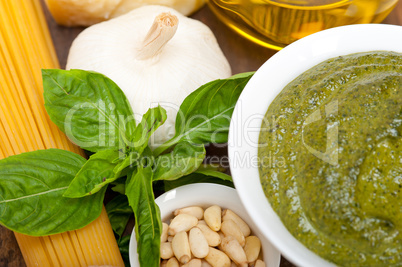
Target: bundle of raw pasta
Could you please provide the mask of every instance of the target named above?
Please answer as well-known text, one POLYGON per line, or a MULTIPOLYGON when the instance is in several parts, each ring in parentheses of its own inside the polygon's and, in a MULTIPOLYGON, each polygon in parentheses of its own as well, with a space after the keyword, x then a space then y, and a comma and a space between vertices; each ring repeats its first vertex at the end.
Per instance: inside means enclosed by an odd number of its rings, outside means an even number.
MULTIPOLYGON (((44 105, 41 72, 43 68, 59 68, 57 58, 41 7, 40 0, 0 0, 0 142, 0 159, 13 155, 40 149, 58 148, 72 151, 82 155, 83 151, 68 141, 67 137, 52 123, 47 114, 44 105)), ((93 222, 82 229, 55 235, 40 237, 33 237, 15 233, 19 245, 25 261, 28 266, 82 266, 101 265, 124 266, 111 226, 104 207, 101 216, 93 222)))

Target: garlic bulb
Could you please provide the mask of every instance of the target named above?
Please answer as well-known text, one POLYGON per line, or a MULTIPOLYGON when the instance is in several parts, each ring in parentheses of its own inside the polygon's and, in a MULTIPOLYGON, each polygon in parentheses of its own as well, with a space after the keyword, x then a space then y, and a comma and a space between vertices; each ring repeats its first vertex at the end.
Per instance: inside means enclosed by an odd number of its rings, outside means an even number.
POLYGON ((136 8, 147 5, 161 5, 173 8, 187 16, 194 12, 204 5, 205 0, 95 0, 45 0, 47 6, 53 17, 56 21, 59 24, 67 26, 89 26, 127 13, 136 8))
POLYGON ((112 13, 112 17, 116 17, 126 13, 136 8, 146 5, 161 5, 173 8, 178 11, 182 14, 186 16, 190 15, 201 7, 205 4, 205 0, 121 0, 121 3, 114 9, 112 13))
POLYGON ((175 132, 174 125, 177 112, 184 98, 200 86, 212 80, 230 77, 231 71, 228 62, 221 51, 213 34, 209 28, 201 22, 185 17, 178 12, 170 8, 159 6, 145 6, 134 10, 127 14, 111 20, 97 24, 86 29, 74 40, 68 57, 66 69, 79 69, 96 71, 110 77, 123 91, 129 100, 138 122, 149 108, 159 104, 166 109, 168 118, 164 125, 157 130, 150 142, 151 148, 161 144, 171 138, 175 132))

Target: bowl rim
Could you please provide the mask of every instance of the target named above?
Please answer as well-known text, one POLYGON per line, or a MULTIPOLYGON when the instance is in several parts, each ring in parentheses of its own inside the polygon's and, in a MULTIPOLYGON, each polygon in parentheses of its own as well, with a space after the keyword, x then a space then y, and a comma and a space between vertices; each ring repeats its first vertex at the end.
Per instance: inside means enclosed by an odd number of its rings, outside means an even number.
POLYGON ((230 168, 234 183, 240 198, 248 213, 262 233, 288 260, 299 266, 336 266, 311 251, 290 234, 270 205, 265 196, 259 181, 257 150, 258 137, 262 120, 270 104, 285 86, 302 73, 326 59, 353 53, 380 50, 402 52, 402 26, 379 24, 360 24, 333 28, 316 33, 299 40, 286 47, 267 60, 254 75, 244 89, 237 103, 232 116, 229 132, 228 151, 230 168), (248 163, 244 167, 244 162, 248 163))
MULTIPOLYGON (((216 204, 224 208, 227 207, 233 203, 238 203, 232 209, 248 223, 250 227, 261 240, 263 247, 263 251, 272 262, 272 266, 279 267, 281 255, 277 249, 267 240, 263 240, 263 235, 254 224, 252 219, 245 210, 235 189, 224 185, 209 183, 194 183, 181 186, 170 190, 164 193, 155 199, 156 204, 160 207, 162 220, 163 221, 170 217, 175 209, 193 205, 199 205, 204 206, 216 204), (186 198, 186 203, 181 200, 186 198), (199 204, 201 199, 203 204, 199 204)), ((137 248, 135 236, 135 230, 132 231, 129 247, 129 258, 131 266, 138 266, 137 248)))

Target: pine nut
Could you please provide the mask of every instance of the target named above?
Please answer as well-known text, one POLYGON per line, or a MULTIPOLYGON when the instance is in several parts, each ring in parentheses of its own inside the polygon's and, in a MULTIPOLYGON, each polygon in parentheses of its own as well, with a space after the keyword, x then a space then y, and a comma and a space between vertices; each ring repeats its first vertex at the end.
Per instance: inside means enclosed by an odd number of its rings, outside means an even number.
POLYGON ((162 227, 161 242, 162 243, 167 241, 168 233, 168 226, 169 228, 168 224, 164 223, 162 223, 163 229, 162 227))
POLYGON ((206 258, 204 259, 213 267, 230 267, 231 263, 229 257, 223 252, 214 248, 209 247, 209 252, 206 258))
POLYGON ((257 260, 255 266, 256 267, 266 267, 265 263, 263 263, 265 262, 261 260, 257 260))
POLYGON ((247 260, 249 262, 253 262, 257 260, 260 253, 261 247, 261 243, 258 237, 254 236, 249 236, 245 238, 245 243, 244 250, 246 254, 247 260))
POLYGON ((236 238, 239 243, 242 247, 245 245, 245 238, 238 225, 232 220, 227 220, 222 223, 222 225, 221 230, 225 236, 232 236, 236 238))
POLYGON ((202 264, 201 259, 192 259, 191 261, 181 266, 184 267, 202 267, 202 264))
POLYGON ((221 241, 221 239, 218 233, 210 229, 207 225, 199 224, 196 226, 201 230, 205 237, 209 245, 209 246, 214 247, 219 245, 221 241))
POLYGON ((231 210, 230 209, 226 209, 228 210, 223 211, 222 216, 223 214, 222 221, 225 221, 230 219, 232 220, 238 225, 242 232, 245 237, 249 236, 251 232, 250 228, 249 227, 245 221, 239 216, 231 210))
POLYGON ((199 220, 203 219, 204 211, 201 207, 195 206, 191 206, 193 207, 189 207, 178 209, 174 211, 174 215, 176 216, 180 214, 186 214, 191 215, 195 217, 199 220))
POLYGON ((188 237, 186 232, 183 231, 178 233, 173 237, 172 244, 172 248, 175 256, 180 262, 180 263, 184 264, 190 261, 191 257, 191 253, 190 248, 188 237))
POLYGON ((189 230, 193 227, 197 225, 198 221, 199 220, 195 217, 191 215, 185 214, 180 214, 174 218, 169 226, 168 230, 168 234, 170 235, 174 235, 178 233, 179 232, 185 231, 185 232, 189 230))
POLYGON ((169 242, 163 242, 165 243, 161 243, 160 248, 160 257, 163 259, 169 259, 174 256, 174 255, 171 243, 169 242))
POLYGON ((215 205, 206 209, 204 213, 204 219, 208 226, 214 231, 219 231, 221 227, 222 214, 221 209, 219 206, 215 205))
POLYGON ((222 239, 221 246, 223 251, 238 265, 242 267, 247 267, 247 258, 245 253, 242 247, 237 240, 237 239, 232 236, 227 236, 222 239))
POLYGON ((175 257, 170 258, 167 262, 166 267, 178 267, 180 266, 179 263, 175 257))
POLYGON ((213 267, 204 259, 202 259, 201 262, 201 267, 213 267))
POLYGON ((200 229, 196 227, 195 227, 190 230, 189 235, 189 242, 191 251, 195 258, 203 258, 207 256, 209 252, 209 246, 207 241, 204 235, 200 229))

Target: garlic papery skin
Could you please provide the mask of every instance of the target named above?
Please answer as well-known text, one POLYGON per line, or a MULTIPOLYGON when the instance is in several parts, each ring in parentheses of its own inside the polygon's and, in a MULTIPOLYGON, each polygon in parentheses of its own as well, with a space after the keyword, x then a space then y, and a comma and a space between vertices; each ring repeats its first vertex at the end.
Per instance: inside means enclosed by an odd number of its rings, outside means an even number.
POLYGON ((228 78, 231 74, 230 66, 222 52, 211 30, 201 22, 185 17, 173 9, 160 6, 145 6, 134 10, 127 14, 111 20, 94 25, 86 29, 73 41, 68 58, 66 69, 79 69, 96 71, 109 77, 123 90, 130 103, 138 121, 147 110, 160 104, 167 112, 167 120, 154 134, 150 142, 151 147, 158 146, 173 137, 175 130, 174 124, 177 112, 184 98, 205 83, 217 79, 228 78), (167 12, 178 19, 172 18, 167 12))
POLYGON ((161 5, 169 7, 174 9, 178 11, 182 14, 186 16, 190 15, 196 11, 204 5, 206 1, 204 0, 121 0, 120 4, 116 6, 116 8, 111 12, 111 17, 116 17, 127 13, 127 12, 145 5, 161 5))
POLYGON ((173 8, 187 16, 195 12, 205 4, 205 0, 45 0, 46 5, 57 23, 66 26, 88 26, 113 18, 120 16, 140 7, 147 5, 161 5, 173 8))

